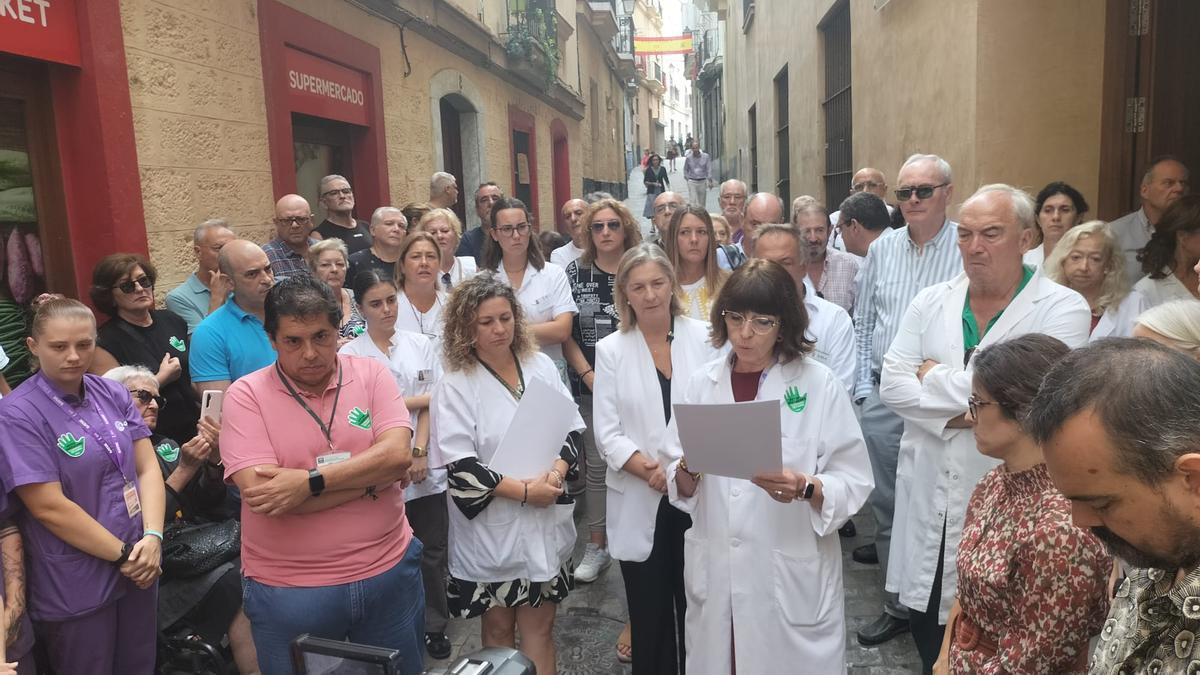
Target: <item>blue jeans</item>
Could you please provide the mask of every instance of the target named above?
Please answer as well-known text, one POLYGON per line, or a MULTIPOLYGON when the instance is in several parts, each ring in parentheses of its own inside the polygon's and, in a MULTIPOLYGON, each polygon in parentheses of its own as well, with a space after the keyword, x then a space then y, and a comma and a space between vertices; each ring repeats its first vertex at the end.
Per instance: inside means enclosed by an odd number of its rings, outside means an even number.
POLYGON ((400 650, 404 675, 418 675, 424 671, 424 595, 420 567, 423 544, 414 537, 401 561, 385 572, 364 580, 326 587, 276 587, 245 578, 243 588, 243 605, 250 622, 260 668, 264 675, 293 675, 290 645, 293 638, 305 633, 318 637, 400 650))

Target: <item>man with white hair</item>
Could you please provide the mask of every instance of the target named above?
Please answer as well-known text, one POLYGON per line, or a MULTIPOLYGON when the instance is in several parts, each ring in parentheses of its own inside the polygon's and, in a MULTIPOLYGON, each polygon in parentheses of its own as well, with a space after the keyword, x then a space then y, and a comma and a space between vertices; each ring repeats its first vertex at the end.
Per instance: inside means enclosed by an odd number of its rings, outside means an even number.
POLYGON ((1148 243, 1156 224, 1168 207, 1189 191, 1189 169, 1174 157, 1162 156, 1152 160, 1143 176, 1139 191, 1141 205, 1139 209, 1113 221, 1109 225, 1126 260, 1126 273, 1131 284, 1136 283, 1144 274, 1136 256, 1148 243))
POLYGON ((190 335, 206 316, 224 304, 227 293, 226 281, 218 268, 218 259, 222 246, 236 238, 225 219, 215 218, 203 222, 193 232, 193 249, 199 267, 181 284, 166 295, 165 302, 167 308, 185 320, 190 335))
POLYGON ((730 241, 735 244, 741 242, 743 237, 742 226, 748 193, 746 184, 742 181, 737 179, 729 179, 720 184, 719 201, 721 212, 729 224, 730 232, 730 241))
MULTIPOLYGON (((854 401, 861 405, 861 426, 871 459, 875 487, 868 501, 877 526, 875 542, 854 549, 852 559, 865 565, 879 563, 887 576, 893 520, 897 459, 904 422, 883 404, 878 393, 883 357, 898 330, 901 318, 914 297, 925 287, 951 279, 962 271, 962 260, 956 245, 957 226, 945 216, 953 191, 950 165, 939 156, 916 154, 908 158, 900 170, 895 195, 907 223, 905 227, 889 231, 870 245, 860 276, 854 314, 858 369, 854 401)), ((908 611, 893 594, 885 596, 884 609, 879 618, 857 631, 859 643, 869 646, 883 643, 908 631, 908 611)))
POLYGON ((373 241, 372 246, 349 256, 345 284, 347 288, 352 288, 356 277, 361 271, 378 270, 385 279, 394 278, 395 267, 400 257, 400 251, 407 234, 407 219, 399 208, 392 206, 383 206, 375 210, 371 217, 370 228, 373 241))
POLYGON ((969 498, 978 479, 1000 462, 978 452, 972 426, 966 418, 972 393, 973 357, 977 350, 1033 332, 1057 338, 1072 348, 1086 345, 1091 327, 1091 309, 1081 295, 1038 274, 1034 267, 1022 265, 1022 255, 1033 243, 1036 225, 1034 200, 1026 193, 1006 184, 984 185, 962 205, 955 235, 964 270, 950 281, 934 284, 919 292, 906 311, 884 360, 880 388, 880 400, 904 420, 895 501, 895 516, 887 590, 898 593, 901 604, 909 608, 910 628, 927 673, 937 658, 956 590, 957 554, 969 498))
POLYGON ((372 242, 368 223, 354 218, 355 199, 353 191, 347 179, 339 175, 329 175, 322 178, 319 184, 319 199, 326 212, 326 219, 319 224, 314 232, 321 239, 337 238, 342 240, 351 254, 369 247, 372 242))
POLYGON ((435 208, 444 208, 451 209, 457 203, 459 196, 459 191, 456 178, 450 173, 440 171, 433 174, 431 178, 429 203, 435 208))

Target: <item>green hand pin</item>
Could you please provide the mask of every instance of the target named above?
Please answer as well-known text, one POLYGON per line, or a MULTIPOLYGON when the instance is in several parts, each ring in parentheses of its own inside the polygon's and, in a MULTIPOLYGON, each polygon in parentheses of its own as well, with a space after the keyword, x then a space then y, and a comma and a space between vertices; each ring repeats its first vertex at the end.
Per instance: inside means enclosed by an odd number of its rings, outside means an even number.
POLYGON ((179 352, 186 352, 186 343, 182 340, 175 336, 169 337, 169 343, 172 348, 179 352))
POLYGON ((365 411, 356 406, 348 413, 348 420, 351 425, 366 430, 370 429, 372 424, 371 416, 369 411, 365 411))
POLYGON ((57 446, 68 456, 74 458, 80 457, 84 453, 85 447, 85 439, 76 437, 69 432, 59 436, 57 440, 57 446))
POLYGON ((801 394, 797 387, 793 386, 786 389, 785 394, 785 402, 791 411, 798 413, 801 412, 806 408, 807 402, 807 394, 801 394))
POLYGON ((179 456, 179 448, 176 447, 169 443, 164 442, 156 447, 156 451, 164 461, 171 462, 176 461, 179 456))

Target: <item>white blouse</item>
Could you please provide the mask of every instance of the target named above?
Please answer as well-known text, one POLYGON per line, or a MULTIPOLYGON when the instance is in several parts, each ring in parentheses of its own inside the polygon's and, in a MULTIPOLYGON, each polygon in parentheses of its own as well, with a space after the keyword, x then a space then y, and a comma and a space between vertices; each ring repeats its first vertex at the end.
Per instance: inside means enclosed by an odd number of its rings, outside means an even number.
POLYGON ((449 292, 454 288, 464 281, 474 276, 477 272, 477 268, 475 258, 468 256, 460 256, 455 258, 455 262, 448 272, 439 270, 438 275, 438 286, 441 291, 449 292), (445 283, 449 274, 449 284, 445 283))
MULTIPOLYGON (((571 292, 564 269, 552 263, 545 263, 542 269, 538 270, 531 264, 527 264, 521 287, 516 290, 516 297, 524 312, 526 320, 531 325, 550 321, 564 313, 577 314, 578 309, 571 292)), ((541 351, 557 363, 564 360, 561 343, 542 346, 541 351)), ((507 284, 510 282, 501 264, 496 272, 497 278, 507 284)))

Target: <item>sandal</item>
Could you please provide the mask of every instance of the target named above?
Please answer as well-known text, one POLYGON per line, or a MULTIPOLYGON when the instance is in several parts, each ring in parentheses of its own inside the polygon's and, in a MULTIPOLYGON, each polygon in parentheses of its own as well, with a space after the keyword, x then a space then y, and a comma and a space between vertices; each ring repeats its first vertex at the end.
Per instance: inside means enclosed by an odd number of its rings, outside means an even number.
POLYGON ((616 645, 617 658, 618 662, 627 664, 632 662, 631 626, 627 621, 618 639, 616 645))

